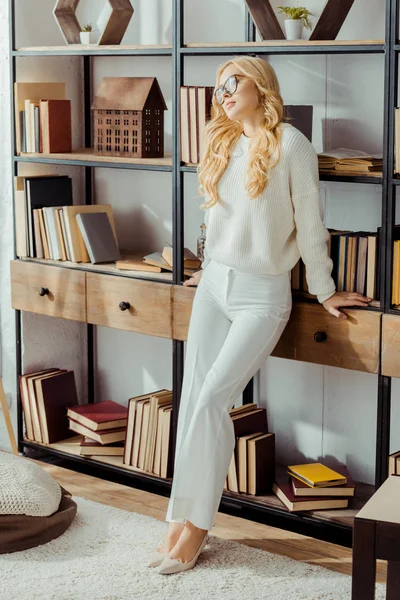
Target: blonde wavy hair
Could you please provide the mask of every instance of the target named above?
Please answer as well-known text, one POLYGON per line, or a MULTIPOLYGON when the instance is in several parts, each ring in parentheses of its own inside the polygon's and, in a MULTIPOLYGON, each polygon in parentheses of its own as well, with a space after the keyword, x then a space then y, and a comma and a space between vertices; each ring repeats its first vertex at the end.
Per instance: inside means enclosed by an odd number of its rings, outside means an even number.
MULTIPOLYGON (((275 72, 271 65, 261 58, 244 56, 231 59, 222 64, 217 71, 215 87, 219 86, 219 78, 228 65, 234 65, 242 73, 253 80, 257 89, 260 103, 264 110, 264 120, 252 138, 249 150, 249 167, 246 182, 246 190, 250 198, 254 199, 258 197, 266 187, 269 177, 269 171, 279 162, 281 133, 279 125, 283 120, 283 102, 280 92, 279 83, 275 72), (272 164, 271 157, 276 150, 278 156, 272 164)), ((243 127, 241 123, 228 118, 222 106, 218 102, 213 94, 211 117, 205 128, 206 144, 205 151, 197 169, 200 186, 198 190, 200 195, 209 197, 208 202, 202 204, 199 208, 209 208, 219 202, 217 186, 228 165, 232 149, 243 132, 243 127)))

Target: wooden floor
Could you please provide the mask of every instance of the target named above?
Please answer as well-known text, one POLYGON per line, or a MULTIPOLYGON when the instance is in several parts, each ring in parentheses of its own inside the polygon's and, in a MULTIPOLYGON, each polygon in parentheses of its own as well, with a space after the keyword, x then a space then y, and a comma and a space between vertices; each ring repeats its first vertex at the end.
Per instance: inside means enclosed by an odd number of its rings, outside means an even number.
MULTIPOLYGON (((218 512, 211 535, 234 541, 311 564, 318 565, 342 573, 351 574, 351 549, 307 537, 294 533, 218 512)), ((164 522, 168 503, 168 498, 77 472, 38 460, 34 461, 54 477, 64 488, 74 495, 115 507, 152 517, 164 522)), ((377 582, 386 583, 386 561, 377 561, 377 582)))

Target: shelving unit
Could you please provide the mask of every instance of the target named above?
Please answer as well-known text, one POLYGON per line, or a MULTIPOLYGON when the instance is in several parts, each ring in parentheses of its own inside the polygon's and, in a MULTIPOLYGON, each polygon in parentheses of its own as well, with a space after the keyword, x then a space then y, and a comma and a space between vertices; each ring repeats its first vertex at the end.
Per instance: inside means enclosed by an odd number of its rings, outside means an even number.
MULTIPOLYGON (((171 310, 175 317, 171 336, 173 347, 173 407, 172 444, 174 449, 183 374, 185 329, 188 319, 181 314, 184 308, 188 309, 194 293, 193 289, 183 288, 184 203, 183 180, 185 173, 196 173, 196 166, 182 164, 180 160, 180 122, 179 93, 184 81, 184 59, 192 56, 252 54, 268 55, 321 54, 384 54, 385 75, 384 128, 383 136, 384 160, 382 176, 347 176, 321 175, 321 181, 382 185, 382 216, 380 246, 381 279, 379 293, 381 299, 369 308, 350 310, 362 323, 362 315, 376 312, 398 314, 391 306, 392 227, 394 223, 395 193, 400 181, 394 174, 394 107, 397 102, 397 71, 399 46, 397 36, 398 0, 386 0, 386 25, 385 40, 356 40, 316 42, 255 41, 255 29, 248 11, 245 24, 246 42, 224 43, 184 43, 183 0, 173 0, 173 45, 139 46, 63 46, 15 48, 15 0, 9 0, 10 10, 11 66, 11 82, 16 81, 16 61, 21 57, 82 56, 83 66, 85 149, 75 151, 68 155, 16 154, 14 133, 12 154, 15 175, 20 163, 41 163, 85 167, 85 197, 88 204, 93 202, 91 171, 95 167, 172 172, 173 259, 174 267, 172 274, 148 275, 138 272, 124 273, 103 265, 83 265, 24 258, 25 265, 44 265, 59 269, 69 269, 85 273, 96 272, 105 277, 116 276, 137 282, 160 283, 171 288, 172 301, 171 310), (95 156, 91 149, 90 87, 91 79, 91 61, 97 56, 172 56, 173 106, 173 155, 157 160, 138 160, 95 156)), ((352 522, 355 513, 374 491, 375 487, 358 484, 356 497, 350 509, 343 511, 319 511, 304 514, 288 513, 274 495, 259 497, 224 491, 220 508, 246 518, 297 531, 347 546, 351 546, 352 522)), ((47 445, 24 439, 21 398, 18 394, 18 446, 21 453, 27 448, 35 449, 101 470, 104 476, 116 472, 143 486, 150 485, 161 493, 168 493, 172 482, 124 465, 121 457, 104 457, 94 460, 79 456, 70 441, 47 445)), ((380 348, 376 353, 376 369, 363 368, 378 373, 378 406, 376 426, 376 488, 386 479, 390 432, 390 407, 391 377, 383 374, 382 353, 380 348)), ((313 301, 316 322, 320 319, 330 331, 334 329, 331 316, 307 295, 294 293, 295 305, 301 308, 313 301)), ((91 403, 94 399, 93 323, 87 322, 88 344, 88 398, 91 403)), ((17 353, 17 384, 21 371, 22 340, 21 335, 21 308, 16 313, 17 353)), ((318 361, 308 351, 309 340, 305 340, 303 360, 331 365, 322 352, 318 361)), ((284 339, 274 355, 293 358, 284 339)), ((253 402, 253 384, 251 380, 243 394, 243 403, 253 402)), ((349 345, 338 337, 334 341, 345 354, 349 345)), ((373 330, 376 339, 382 340, 382 328, 373 330)), ((374 320, 381 323, 382 315, 374 320)))

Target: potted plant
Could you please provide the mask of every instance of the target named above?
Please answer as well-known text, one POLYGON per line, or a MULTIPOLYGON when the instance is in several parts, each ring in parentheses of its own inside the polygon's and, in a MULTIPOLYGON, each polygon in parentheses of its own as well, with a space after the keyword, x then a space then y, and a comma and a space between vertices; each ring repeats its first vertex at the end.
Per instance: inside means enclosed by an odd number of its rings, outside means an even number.
POLYGON ((81 43, 87 45, 92 43, 92 40, 93 28, 91 24, 85 24, 81 29, 80 33, 80 37, 81 43))
POLYGON ((289 40, 301 39, 302 35, 303 27, 311 29, 311 24, 308 18, 313 15, 303 6, 294 7, 282 6, 278 6, 279 12, 284 13, 288 18, 284 20, 286 37, 289 40))

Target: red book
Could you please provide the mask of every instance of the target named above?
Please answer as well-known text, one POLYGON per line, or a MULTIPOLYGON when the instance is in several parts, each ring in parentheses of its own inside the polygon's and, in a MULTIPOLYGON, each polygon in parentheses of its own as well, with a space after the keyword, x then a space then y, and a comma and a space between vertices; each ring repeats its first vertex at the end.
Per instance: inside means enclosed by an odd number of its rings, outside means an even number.
POLYGON ((68 409, 67 416, 77 422, 85 426, 94 431, 99 431, 123 427, 127 426, 128 408, 110 400, 100 402, 73 406, 68 409))
POLYGON ((96 441, 102 444, 107 444, 116 442, 121 441, 126 439, 126 427, 121 427, 110 429, 103 431, 94 431, 87 427, 69 418, 69 428, 76 433, 80 434, 96 441))
POLYGON ((68 99, 49 99, 40 101, 40 126, 42 153, 68 153, 72 151, 71 111, 71 101, 68 99))
POLYGON ((318 496, 311 497, 299 497, 294 495, 290 477, 287 473, 285 468, 277 466, 276 468, 275 481, 272 490, 286 507, 290 512, 319 510, 341 508, 347 508, 348 504, 348 498, 334 497, 336 498, 330 498, 318 496))
POLYGON ((104 455, 108 456, 113 455, 121 456, 124 452, 125 441, 120 441, 105 445, 102 445, 101 443, 84 436, 80 443, 80 455, 89 456, 104 455))

